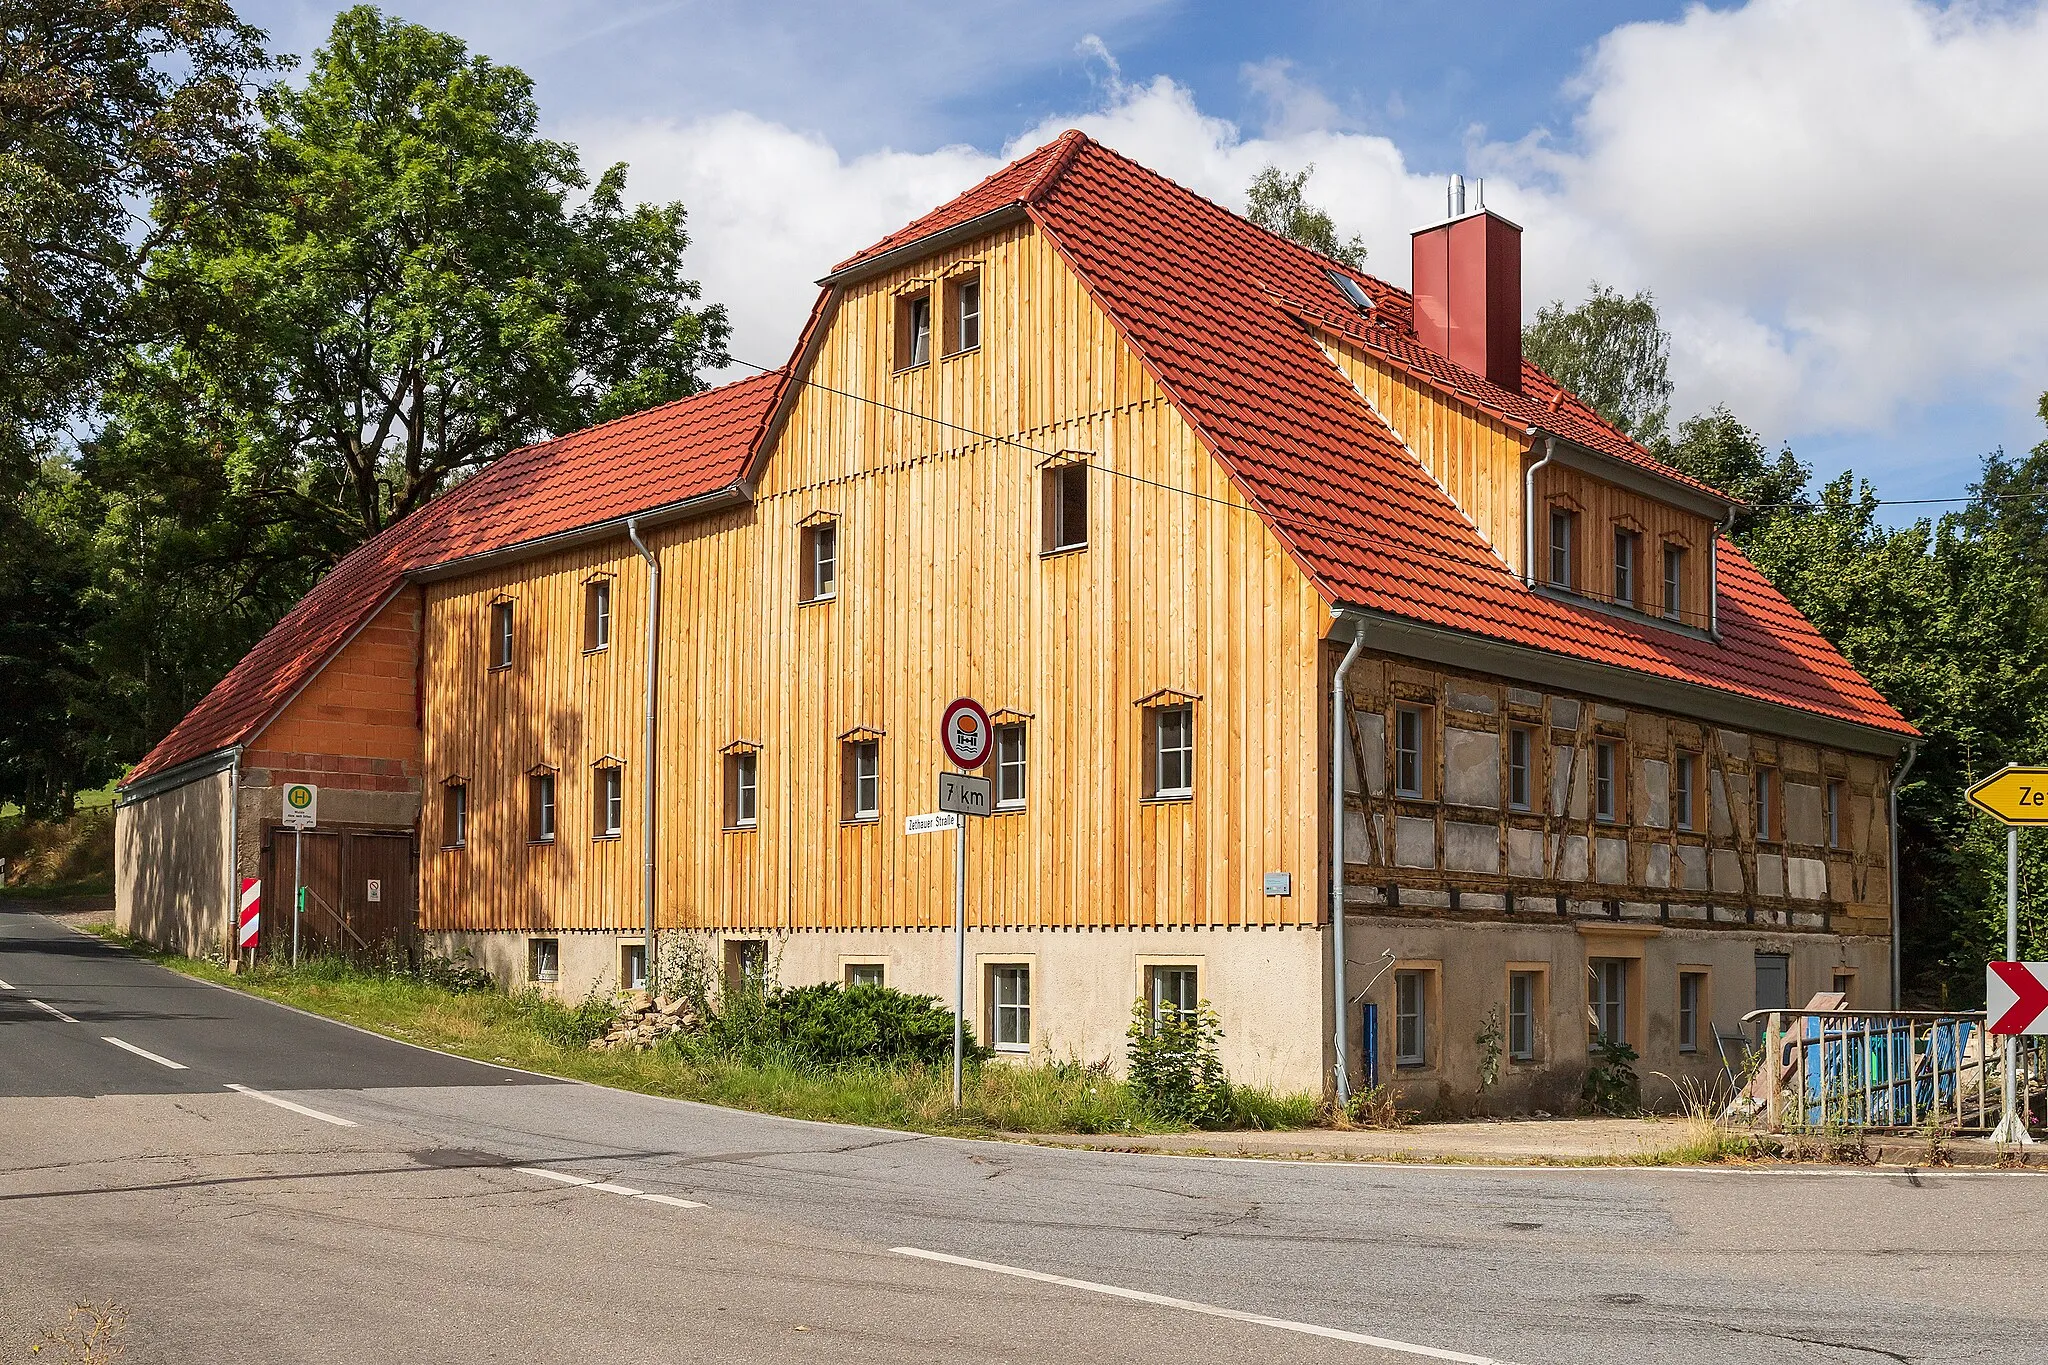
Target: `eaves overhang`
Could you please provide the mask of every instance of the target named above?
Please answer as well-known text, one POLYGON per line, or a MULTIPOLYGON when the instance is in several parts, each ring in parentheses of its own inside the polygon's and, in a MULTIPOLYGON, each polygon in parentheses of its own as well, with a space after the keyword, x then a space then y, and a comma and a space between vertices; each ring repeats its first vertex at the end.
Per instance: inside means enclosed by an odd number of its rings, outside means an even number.
POLYGON ((1918 736, 1829 716, 1800 707, 1735 694, 1706 684, 1682 681, 1414 621, 1369 607, 1342 606, 1329 636, 1333 642, 1348 644, 1358 629, 1367 631, 1367 645, 1400 656, 1657 709, 1685 717, 1768 734, 1798 738, 1835 747, 1897 759, 1918 736))
POLYGON ((124 783, 117 787, 116 807, 129 806, 229 770, 238 764, 243 746, 237 743, 196 757, 152 775, 131 785, 124 783))
POLYGON ((922 257, 1028 219, 1027 206, 1020 201, 1002 206, 950 227, 910 241, 832 272, 816 281, 819 286, 829 288, 888 272, 922 257))
POLYGON ((506 564, 624 536, 629 522, 650 528, 747 504, 752 501, 753 491, 745 482, 736 482, 712 492, 601 521, 409 571, 405 578, 414 583, 430 583, 473 574, 506 564))
POLYGON ((1554 439, 1553 455, 1556 463, 1591 475, 1607 482, 1720 523, 1745 505, 1739 500, 1707 492, 1679 480, 1666 478, 1640 465, 1581 444, 1570 437, 1545 430, 1540 425, 1533 429, 1537 435, 1554 439))

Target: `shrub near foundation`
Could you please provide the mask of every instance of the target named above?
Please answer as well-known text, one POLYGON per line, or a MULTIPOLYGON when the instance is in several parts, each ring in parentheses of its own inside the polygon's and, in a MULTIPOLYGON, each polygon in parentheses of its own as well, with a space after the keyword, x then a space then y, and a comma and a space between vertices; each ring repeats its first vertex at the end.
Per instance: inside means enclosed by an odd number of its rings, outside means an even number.
MULTIPOLYGON (((855 1064, 893 1066, 910 1064, 949 1065, 953 1047, 953 1015, 933 997, 910 995, 886 986, 864 985, 848 987, 827 983, 793 988, 743 988, 726 993, 702 1034, 700 1045, 713 1053, 741 1060, 780 1060, 799 1067, 832 1068, 855 1064)), ((967 1058, 978 1061, 985 1056, 968 1028, 964 1042, 967 1058)))

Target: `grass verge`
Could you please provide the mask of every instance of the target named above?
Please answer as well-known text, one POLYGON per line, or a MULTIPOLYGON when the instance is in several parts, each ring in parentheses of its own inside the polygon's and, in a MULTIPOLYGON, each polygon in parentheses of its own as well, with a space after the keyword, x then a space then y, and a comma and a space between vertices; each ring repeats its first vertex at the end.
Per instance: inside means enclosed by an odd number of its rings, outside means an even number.
MULTIPOLYGON (((791 1117, 957 1136, 989 1136, 1001 1133, 1152 1133, 1182 1131, 1150 1120, 1123 1082, 1089 1067, 1054 1064, 976 1064, 966 1070, 961 1108, 951 1106, 949 1068, 928 1066, 815 1068, 776 1060, 752 1065, 670 1043, 646 1052, 591 1052, 579 1041, 561 1041, 564 1007, 536 996, 511 996, 495 991, 456 992, 401 976, 371 973, 330 961, 232 975, 217 963, 160 952, 101 925, 90 928, 98 937, 188 975, 297 1007, 390 1037, 471 1058, 637 1092, 791 1117)), ((1309 1095, 1278 1096, 1248 1087, 1232 1087, 1232 1123, 1241 1127, 1287 1128, 1311 1125, 1317 1118, 1317 1101, 1309 1095)))

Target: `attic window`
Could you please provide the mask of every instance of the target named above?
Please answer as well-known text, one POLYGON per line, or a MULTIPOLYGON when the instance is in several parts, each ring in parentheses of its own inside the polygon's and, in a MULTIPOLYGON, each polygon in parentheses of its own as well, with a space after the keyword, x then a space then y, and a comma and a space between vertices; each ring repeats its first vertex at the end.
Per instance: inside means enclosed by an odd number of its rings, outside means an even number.
POLYGON ((1361 313, 1370 313, 1373 307, 1373 301, 1360 284, 1350 276, 1334 270, 1326 270, 1327 275, 1331 281, 1361 313))
POLYGON ((899 297, 897 301, 895 368, 900 371, 924 365, 931 359, 932 329, 932 298, 929 288, 899 297))

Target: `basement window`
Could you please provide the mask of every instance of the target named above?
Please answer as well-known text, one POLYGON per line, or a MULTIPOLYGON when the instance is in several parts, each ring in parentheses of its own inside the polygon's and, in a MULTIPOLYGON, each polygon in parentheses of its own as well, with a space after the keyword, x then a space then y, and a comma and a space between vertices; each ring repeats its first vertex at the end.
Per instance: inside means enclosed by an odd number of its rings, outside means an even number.
POLYGON ((644 943, 625 943, 620 945, 620 963, 619 978, 622 988, 628 990, 644 990, 648 988, 647 951, 644 943))
POLYGON ((896 340, 896 370, 901 371, 925 365, 931 359, 932 327, 932 302, 930 293, 927 289, 897 299, 896 340))
POLYGON ((612 581, 608 578, 596 578, 585 584, 583 648, 586 653, 609 649, 612 621, 612 581))
POLYGON ((1396 1065, 1407 1069, 1427 1066, 1429 986, 1431 973, 1424 971, 1400 971, 1395 973, 1395 1041, 1396 1065))
POLYGON ((882 988, 885 984, 886 966, 882 962, 856 962, 844 964, 843 983, 847 989, 862 987, 882 988))
POLYGON ((997 1052, 1029 1053, 1031 1046, 1031 968, 1026 964, 993 965, 988 968, 989 1036, 992 1045, 997 1052))
POLYGON ((1604 1041, 1620 1044, 1628 1042, 1627 998, 1629 959, 1596 958, 1589 961, 1589 1045, 1596 1048, 1604 1041))
POLYGON ((622 834, 623 774, 621 767, 609 765, 596 768, 593 786, 593 837, 598 839, 617 838, 622 834))
POLYGON ((1148 966, 1145 971, 1149 1022, 1154 1029, 1168 1013, 1183 1021, 1192 1021, 1199 1011, 1198 969, 1193 966, 1148 966))
POLYGON ((1044 552, 1053 553, 1086 548, 1088 542, 1088 466, 1084 461, 1046 469, 1042 478, 1043 498, 1044 552))
POLYGON ((1677 1035, 1680 1053, 1693 1053, 1699 1050, 1699 1025, 1704 1002, 1706 977, 1705 972, 1685 970, 1679 974, 1677 1035))
POLYGON ((979 271, 949 280, 946 286, 947 355, 954 355, 977 349, 981 341, 981 283, 979 271))
POLYGON ((509 668, 513 660, 514 630, 514 603, 508 600, 501 600, 491 604, 490 621, 489 667, 494 670, 509 668))
POLYGON ((536 983, 552 983, 559 980, 560 964, 560 949, 559 940, 555 938, 533 938, 528 940, 529 952, 529 978, 536 983))
POLYGON ((1534 1062, 1537 1057, 1537 1044, 1542 992, 1542 976, 1537 970, 1512 971, 1508 978, 1507 1049, 1510 1060, 1521 1062, 1534 1062))

